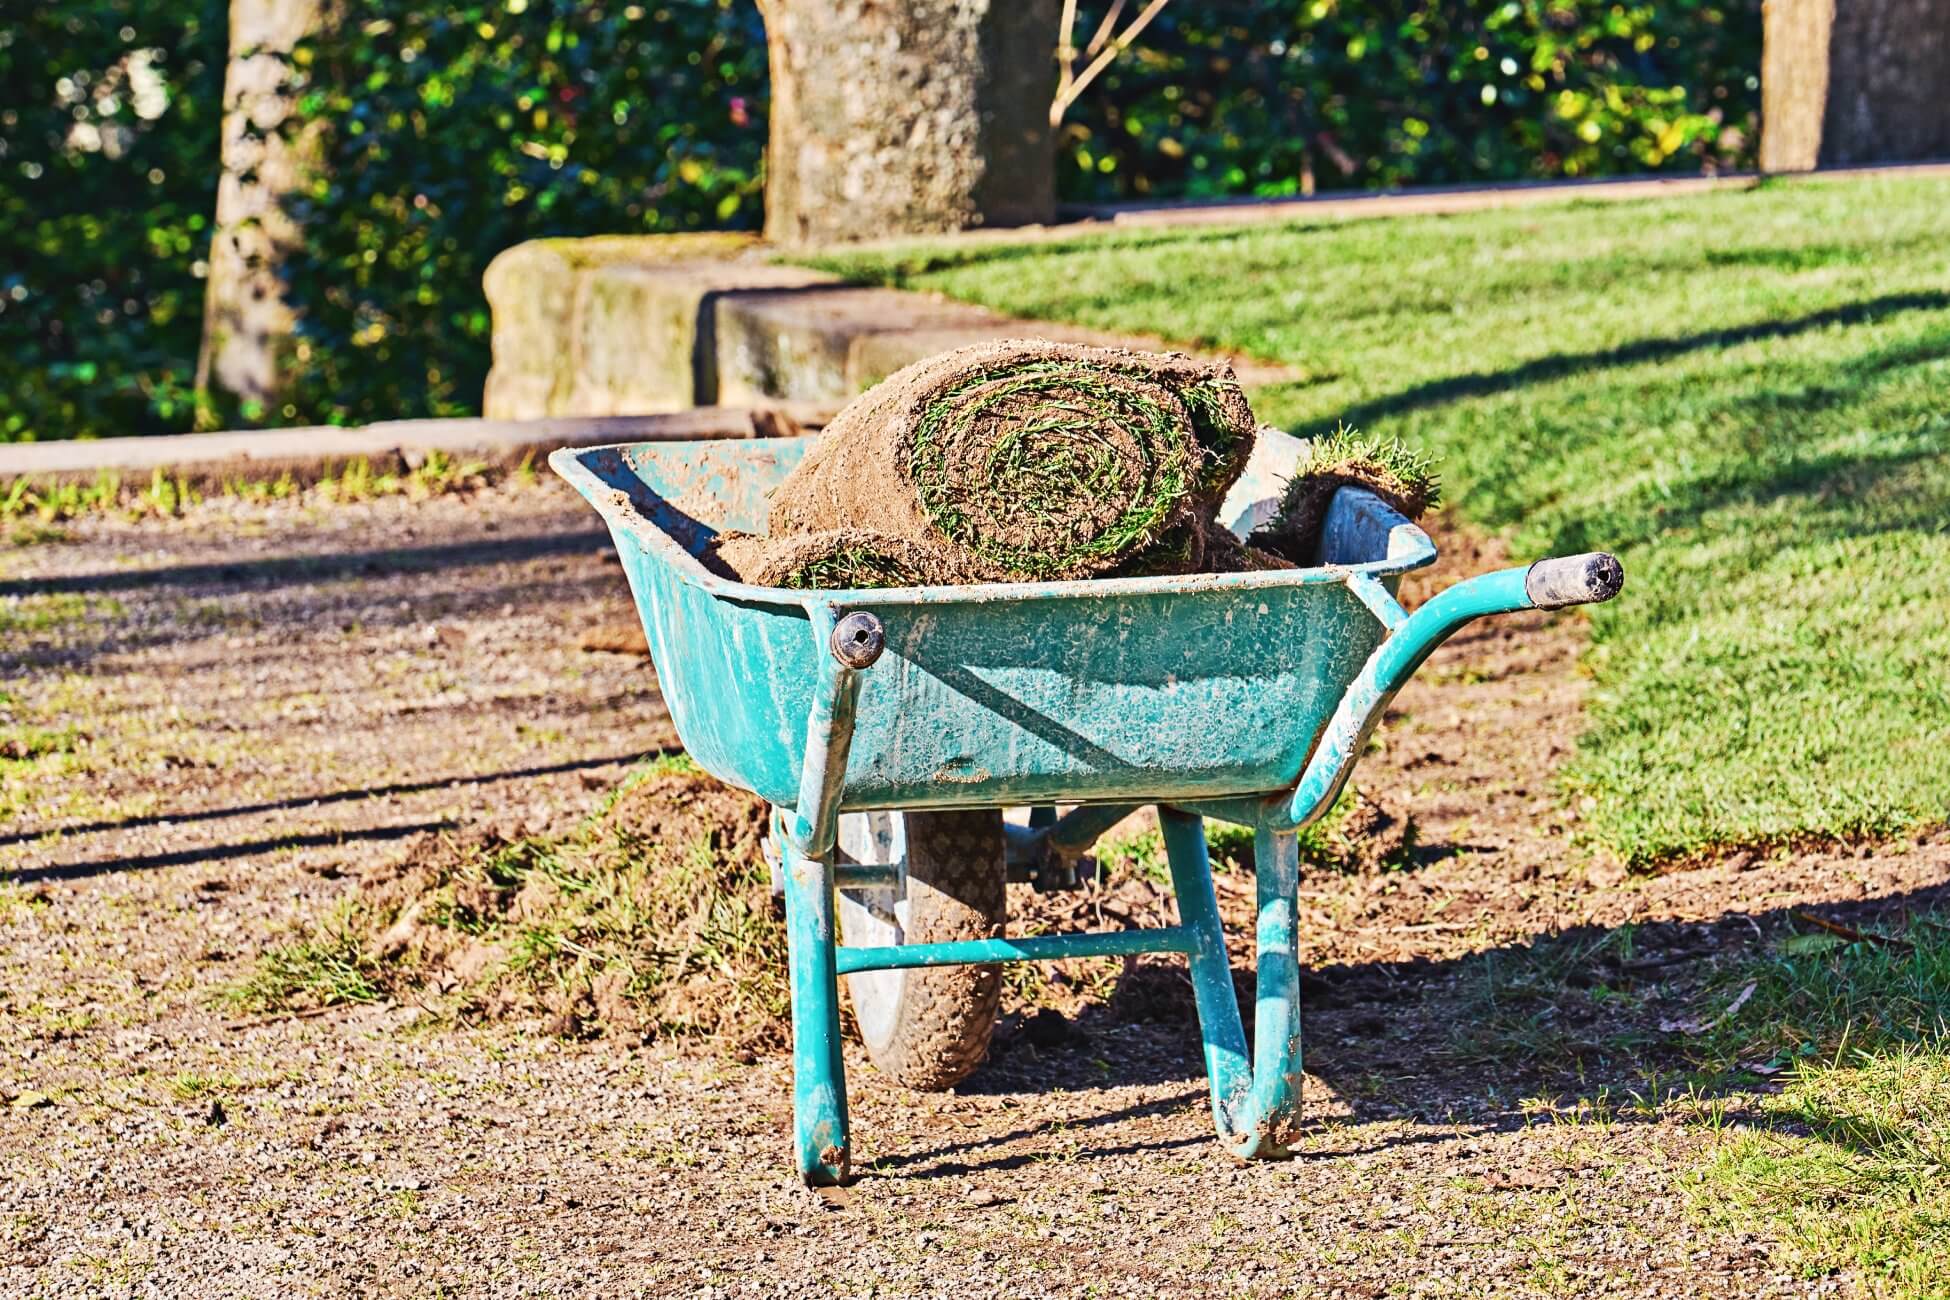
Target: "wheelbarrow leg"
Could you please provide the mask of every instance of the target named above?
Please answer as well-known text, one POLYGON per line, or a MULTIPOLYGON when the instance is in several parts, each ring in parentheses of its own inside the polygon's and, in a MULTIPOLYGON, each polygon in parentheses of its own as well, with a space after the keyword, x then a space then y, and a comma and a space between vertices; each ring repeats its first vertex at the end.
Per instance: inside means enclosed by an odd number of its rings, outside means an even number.
POLYGON ((822 685, 809 710, 797 807, 778 810, 786 901, 793 1034, 795 1149, 797 1167, 807 1186, 832 1185, 845 1181, 850 1168, 847 1104, 838 1007, 834 881, 836 826, 852 737, 861 671, 875 663, 885 647, 884 628, 872 614, 858 611, 841 618, 831 605, 809 605, 809 622, 817 643, 830 653, 823 663, 822 685))
POLYGON ((1246 1109, 1238 1115, 1231 1150, 1241 1158, 1280 1158, 1289 1154, 1287 1146, 1299 1116, 1302 1082, 1302 1047, 1296 914, 1298 883, 1297 839, 1295 833, 1263 824, 1256 829, 1254 844, 1257 886, 1255 1023, 1253 1085, 1246 1109))
POLYGON ((839 1184, 848 1176, 850 1163, 847 1103, 839 1017, 835 959, 834 890, 831 852, 822 858, 809 858, 788 844, 783 848, 793 1039, 795 1148, 798 1171, 809 1186, 839 1184))
POLYGON ((1288 1155, 1285 1140, 1297 1118, 1300 1095, 1300 1029, 1296 940, 1297 846, 1293 833, 1262 826, 1254 836, 1259 906, 1255 1051, 1250 1065, 1231 977, 1201 818, 1181 811, 1158 809, 1182 922, 1199 936, 1190 960, 1216 1128, 1225 1147, 1240 1158, 1276 1158, 1288 1155))
POLYGON ((1251 1077, 1243 1028, 1235 998, 1201 817, 1161 806, 1158 810, 1181 921, 1197 935, 1197 945, 1189 957, 1215 1125, 1222 1139, 1230 1143, 1236 1113, 1250 1091, 1251 1077))

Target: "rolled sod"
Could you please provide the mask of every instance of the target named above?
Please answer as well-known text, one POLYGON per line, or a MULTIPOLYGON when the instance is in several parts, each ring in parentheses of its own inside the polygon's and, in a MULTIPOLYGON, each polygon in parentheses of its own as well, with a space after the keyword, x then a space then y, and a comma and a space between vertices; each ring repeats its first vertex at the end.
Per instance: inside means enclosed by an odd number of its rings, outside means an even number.
MULTIPOLYGON (((751 584, 798 589, 861 589, 1009 581, 1009 574, 954 558, 944 547, 852 528, 778 538, 729 531, 715 540, 705 560, 714 571, 751 584)), ((1296 563, 1240 540, 1221 525, 1214 523, 1174 534, 1134 558, 1113 576, 1148 576, 1202 572, 1225 573, 1297 568, 1296 563)))
POLYGON ((718 557, 747 578, 791 586, 906 586, 913 577, 932 582, 1075 579, 1131 572, 1194 572, 1203 558, 1206 524, 1251 451, 1255 423, 1231 368, 1187 358, 1028 340, 980 344, 943 354, 902 369, 839 413, 801 465, 775 490, 766 539, 724 538, 718 557))
POLYGON ((1248 537, 1248 547, 1303 566, 1318 563, 1321 529, 1334 493, 1346 485, 1367 489, 1411 521, 1441 504, 1441 484, 1431 457, 1396 440, 1365 439, 1354 430, 1343 427, 1311 440, 1284 490, 1277 514, 1248 537))
POLYGON ((844 529, 777 537, 730 532, 717 537, 706 560, 712 568, 751 584, 799 589, 863 589, 952 584, 1007 580, 1004 574, 962 561, 943 546, 861 529, 844 529))

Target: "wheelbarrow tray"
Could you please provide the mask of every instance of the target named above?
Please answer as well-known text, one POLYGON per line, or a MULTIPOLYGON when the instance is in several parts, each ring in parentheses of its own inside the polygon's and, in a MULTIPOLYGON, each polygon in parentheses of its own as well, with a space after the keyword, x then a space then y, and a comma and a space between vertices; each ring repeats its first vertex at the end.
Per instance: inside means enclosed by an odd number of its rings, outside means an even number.
MULTIPOLYGON (((742 584, 709 572, 698 558, 720 530, 764 531, 769 495, 806 453, 813 438, 633 444, 557 451, 550 464, 594 505, 608 524, 640 613, 665 702, 687 751, 709 773, 786 808, 798 798, 808 742, 808 710, 830 665, 826 635, 833 610, 872 613, 885 629, 885 655, 862 679, 838 807, 845 810, 980 807, 1018 804, 1183 802, 1292 789, 1336 708, 1389 629, 1348 578, 1364 573, 1392 592, 1404 572, 1432 562, 1436 550, 1421 530, 1365 491, 1342 489, 1327 515, 1321 567, 1253 573, 861 590, 799 591, 742 584)), ((1242 532, 1270 509, 1300 444, 1269 433, 1220 516, 1242 532)))

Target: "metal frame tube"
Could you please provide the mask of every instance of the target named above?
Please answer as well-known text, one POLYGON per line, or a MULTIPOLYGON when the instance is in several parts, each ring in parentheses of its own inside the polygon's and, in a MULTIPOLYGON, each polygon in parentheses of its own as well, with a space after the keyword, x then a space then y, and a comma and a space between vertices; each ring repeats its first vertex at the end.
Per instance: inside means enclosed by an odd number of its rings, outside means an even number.
POLYGON ((1297 839, 1294 831, 1262 824, 1255 831, 1254 846, 1257 887, 1255 1020, 1251 1090, 1227 1146, 1241 1158, 1277 1158, 1286 1156, 1299 1115, 1302 1095, 1302 1022, 1300 1002, 1296 912, 1298 883, 1297 839))
POLYGON ((795 1156, 801 1178, 811 1186, 842 1183, 850 1171, 849 1123, 838 1004, 832 859, 809 857, 790 844, 783 848, 793 1042, 795 1156))
MULTIPOLYGON (((826 857, 832 852, 857 706, 859 671, 847 666, 833 654, 822 654, 821 689, 816 693, 807 719, 806 744, 796 808, 785 820, 786 837, 795 849, 808 857, 826 857)), ((832 605, 808 606, 815 641, 824 649, 829 644, 837 619, 832 605)))
POLYGON ((1223 1141, 1233 1146, 1237 1118, 1249 1096, 1252 1080, 1244 1033, 1234 992, 1201 818, 1175 809, 1160 807, 1158 811, 1182 924, 1198 938, 1189 956, 1215 1125, 1223 1141))
POLYGON ((842 975, 858 971, 1014 961, 1133 955, 1156 952, 1192 953, 1198 945, 1198 937, 1188 926, 1178 926, 1134 930, 873 947, 840 947, 837 952, 837 970, 842 975))

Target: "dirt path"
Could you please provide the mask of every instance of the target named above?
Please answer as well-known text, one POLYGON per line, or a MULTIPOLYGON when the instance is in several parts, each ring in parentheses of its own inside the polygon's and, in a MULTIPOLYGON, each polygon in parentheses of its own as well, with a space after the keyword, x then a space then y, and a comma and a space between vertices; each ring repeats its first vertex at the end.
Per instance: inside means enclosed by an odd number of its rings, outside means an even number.
MULTIPOLYGON (((1054 1044, 1016 1033, 955 1096, 904 1094, 850 1060, 861 1180, 830 1195, 805 1192, 786 1174, 787 1065, 774 1057, 743 1065, 604 1040, 584 1045, 446 1025, 410 1006, 354 1008, 303 1018, 241 1021, 209 1000, 276 937, 348 895, 347 874, 416 829, 497 821, 558 828, 579 817, 634 757, 675 742, 648 671, 637 658, 578 650, 584 627, 614 622, 627 597, 584 506, 547 485, 412 505, 204 507, 171 524, 86 523, 72 542, 0 552, 0 705, 17 753, 1 766, 0 947, 0 1295, 747 1294, 1786 1295, 1810 1290, 1771 1265, 1763 1241, 1708 1239, 1689 1226, 1680 1171, 1709 1135, 1667 1109, 1612 1106, 1658 1050, 1623 1030, 1662 1013, 1667 967, 1709 965, 1778 924, 1786 907, 1827 904, 1835 915, 1931 901, 1950 878, 1950 843, 1755 859, 1640 882, 1590 859, 1548 779, 1576 735, 1578 616, 1511 618, 1453 641, 1404 694, 1360 785, 1421 825, 1414 870, 1305 880, 1311 1124, 1297 1160, 1242 1168, 1212 1144, 1194 1031, 1171 1002, 1138 1024, 1085 1011, 1054 1044), (1531 938, 1559 931, 1584 945, 1566 978, 1599 975, 1636 993, 1526 1028, 1484 1014, 1485 960, 1532 961, 1531 938)), ((1452 538, 1442 581, 1494 560, 1452 538)))

